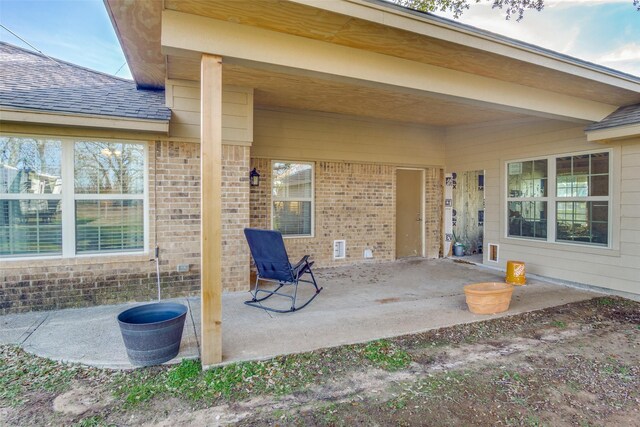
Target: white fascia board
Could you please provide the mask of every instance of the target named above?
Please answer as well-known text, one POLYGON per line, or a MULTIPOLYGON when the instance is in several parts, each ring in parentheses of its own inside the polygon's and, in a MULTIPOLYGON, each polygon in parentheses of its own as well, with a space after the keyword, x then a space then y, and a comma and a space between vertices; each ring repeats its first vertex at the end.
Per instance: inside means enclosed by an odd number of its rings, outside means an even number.
POLYGON ((586 130, 587 140, 591 142, 606 141, 629 138, 640 137, 640 124, 634 124, 630 125, 622 126, 589 131, 586 130))
POLYGON ((113 129, 168 134, 169 128, 169 121, 136 119, 132 118, 88 115, 59 112, 48 112, 0 107, 0 121, 25 123, 44 124, 50 125, 83 127, 113 129))

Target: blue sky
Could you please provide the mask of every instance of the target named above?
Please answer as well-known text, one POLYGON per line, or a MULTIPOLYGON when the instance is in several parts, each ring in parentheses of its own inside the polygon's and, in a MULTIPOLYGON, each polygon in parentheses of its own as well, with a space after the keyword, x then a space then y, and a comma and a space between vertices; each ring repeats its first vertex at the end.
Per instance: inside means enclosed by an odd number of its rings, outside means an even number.
POLYGON ((460 22, 540 46, 581 59, 640 76, 640 13, 635 10, 631 0, 545 0, 545 7, 542 12, 526 11, 523 21, 517 22, 513 19, 508 21, 504 19, 504 12, 498 9, 492 9, 489 3, 473 5, 459 20, 460 22))
MULTIPOLYGON (((0 23, 8 28, 47 55, 113 75, 125 61, 125 59, 102 0, 0 0, 0 23)), ((4 29, 0 27, 0 40, 26 48, 30 48, 4 29)), ((117 73, 119 77, 132 78, 126 65, 117 73)))
MULTIPOLYGON (((529 11, 521 22, 505 21, 503 11, 490 9, 489 1, 473 5, 470 10, 466 11, 459 21, 464 23, 632 74, 640 77, 640 12, 636 12, 632 5, 632 0, 547 0, 545 8, 542 12, 529 11)), ((47 55, 113 75, 125 61, 124 57, 107 14, 102 0, 0 0, 0 23, 19 35, 47 55)), ((28 46, 0 27, 0 40, 28 48, 28 46)), ((130 73, 126 65, 116 75, 130 79, 130 73)))

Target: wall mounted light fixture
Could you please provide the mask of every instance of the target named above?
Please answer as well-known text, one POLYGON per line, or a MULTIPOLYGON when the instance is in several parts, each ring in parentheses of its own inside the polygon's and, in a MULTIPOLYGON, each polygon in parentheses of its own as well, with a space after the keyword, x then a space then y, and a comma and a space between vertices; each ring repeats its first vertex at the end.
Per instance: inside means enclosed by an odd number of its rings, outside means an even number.
POLYGON ((250 186, 255 187, 255 186, 259 186, 260 180, 260 175, 257 171, 256 168, 252 168, 254 169, 250 172, 250 186))

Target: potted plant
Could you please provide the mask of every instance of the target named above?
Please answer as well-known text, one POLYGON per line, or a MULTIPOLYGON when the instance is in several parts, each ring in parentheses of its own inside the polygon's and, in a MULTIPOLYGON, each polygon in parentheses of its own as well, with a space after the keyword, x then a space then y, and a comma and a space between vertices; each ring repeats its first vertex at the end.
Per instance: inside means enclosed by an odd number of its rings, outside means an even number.
POLYGON ((161 302, 161 297, 159 263, 159 248, 156 246, 156 265, 158 296, 158 302, 139 306, 128 309, 120 313, 117 318, 129 360, 133 365, 146 366, 161 364, 174 358, 179 352, 187 310, 186 305, 175 303, 161 302))
POLYGON ((466 247, 463 243, 459 242, 455 242, 453 246, 453 254, 456 256, 461 257, 459 256, 464 256, 464 254, 466 247))
POLYGON ((453 233, 454 240, 453 247, 453 252, 454 256, 464 256, 466 248, 466 246, 463 242, 458 239, 454 231, 453 233))

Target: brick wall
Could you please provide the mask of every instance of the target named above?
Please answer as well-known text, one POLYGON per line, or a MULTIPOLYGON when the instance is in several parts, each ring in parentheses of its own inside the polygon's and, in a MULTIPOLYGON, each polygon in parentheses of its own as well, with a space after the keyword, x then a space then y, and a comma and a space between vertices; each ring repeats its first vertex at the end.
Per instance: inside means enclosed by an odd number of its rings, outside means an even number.
MULTIPOLYGON (((200 271, 200 144, 161 141, 150 144, 149 157, 149 230, 150 252, 146 254, 15 261, 4 261, 0 267, 0 314, 5 313, 83 306, 131 301, 144 301, 156 298, 156 279, 153 249, 157 243, 161 250, 161 280, 164 298, 198 294, 200 271), (181 274, 176 271, 178 264, 189 264, 189 271, 181 274)), ((311 253, 319 266, 332 266, 364 262, 363 251, 370 248, 375 256, 371 262, 395 260, 395 166, 322 161, 315 163, 315 237, 286 239, 287 248, 292 259, 311 253), (333 241, 337 239, 346 239, 347 259, 333 260, 333 241)), ((270 201, 271 161, 267 159, 250 159, 250 147, 224 145, 223 150, 223 287, 227 291, 248 289, 250 256, 242 230, 247 224, 260 228, 270 228, 270 201), (248 172, 254 166, 262 174, 260 187, 249 187, 248 172)), ((442 170, 428 169, 425 175, 426 206, 425 210, 426 252, 428 257, 437 257, 440 251, 442 196, 442 170)))
MULTIPOLYGON (((285 242, 290 258, 296 259, 305 254, 311 254, 319 267, 332 266, 364 262, 363 253, 366 248, 373 251, 374 258, 366 262, 395 260, 395 166, 385 165, 333 162, 316 162, 314 167, 315 183, 315 236, 311 238, 286 238, 285 242), (346 239, 347 257, 342 260, 333 260, 333 240, 346 239)), ((431 169, 426 172, 426 198, 425 221, 427 241, 426 252, 428 257, 437 257, 440 251, 442 191, 441 170, 431 169)), ((250 164, 262 174, 260 187, 251 187, 251 202, 250 225, 256 228, 271 228, 270 186, 271 178, 271 159, 253 158, 250 164)))
POLYGON ((243 229, 249 225, 249 161, 250 147, 224 145, 222 154, 223 158, 222 183, 223 189, 222 218, 223 228, 222 232, 223 258, 222 274, 224 291, 249 290, 249 264, 250 260, 249 249, 244 236, 243 229))
MULTIPOLYGON (((199 278, 200 250, 200 144, 169 142, 163 141, 155 144, 155 155, 150 157, 149 184, 150 241, 152 249, 156 241, 160 248, 161 269, 163 273, 176 271, 177 264, 189 264, 190 273, 199 278)), ((199 289, 199 285, 185 290, 192 291, 199 289)))
MULTIPOLYGON (((156 276, 153 249, 157 243, 160 247, 161 281, 163 298, 198 294, 200 289, 200 144, 169 142, 150 143, 149 156, 149 242, 151 251, 147 254, 105 256, 64 259, 50 259, 15 261, 2 261, 0 268, 0 314, 113 303, 128 301, 144 301, 156 298, 156 276), (178 264, 189 264, 189 271, 181 274, 176 271, 178 264)), ((226 290, 247 289, 249 256, 242 230, 248 222, 249 208, 249 188, 248 181, 249 147, 223 146, 223 176, 225 195, 223 199, 223 285, 226 290)))
POLYGON ((443 234, 444 190, 444 171, 441 169, 432 168, 425 171, 425 241, 425 253, 427 258, 436 258, 441 257, 444 249, 442 239, 443 234))

